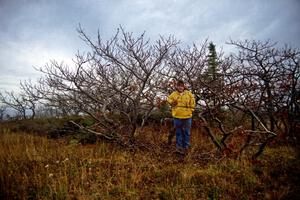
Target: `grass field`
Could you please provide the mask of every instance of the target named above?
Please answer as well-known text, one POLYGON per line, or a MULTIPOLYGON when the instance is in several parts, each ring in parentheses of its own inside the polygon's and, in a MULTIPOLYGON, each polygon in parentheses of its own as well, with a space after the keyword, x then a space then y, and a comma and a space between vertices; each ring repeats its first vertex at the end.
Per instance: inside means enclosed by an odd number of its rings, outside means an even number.
MULTIPOLYGON (((300 174, 299 155, 294 147, 278 145, 268 147, 258 161, 254 162, 245 157, 238 159, 218 155, 208 139, 196 133, 192 138, 193 144, 191 150, 187 156, 180 156, 173 153, 173 148, 166 146, 150 146, 145 149, 134 150, 121 147, 115 144, 99 141, 95 144, 82 145, 73 140, 53 139, 23 132, 13 132, 8 129, 3 129, 0 134, 0 199, 292 199, 299 198, 299 178, 300 174)), ((152 137, 150 131, 147 137, 152 137)), ((162 136, 163 141, 167 136, 162 136)))

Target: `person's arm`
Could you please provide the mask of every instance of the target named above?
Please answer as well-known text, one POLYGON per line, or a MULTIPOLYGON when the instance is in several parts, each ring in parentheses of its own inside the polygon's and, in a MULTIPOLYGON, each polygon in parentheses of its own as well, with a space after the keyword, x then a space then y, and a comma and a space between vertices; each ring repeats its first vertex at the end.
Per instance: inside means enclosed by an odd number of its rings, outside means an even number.
POLYGON ((175 93, 173 92, 172 94, 168 96, 167 101, 169 104, 170 105, 172 106, 170 107, 175 107, 177 104, 178 103, 176 99, 175 98, 175 93))
POLYGON ((192 110, 193 111, 194 111, 196 103, 195 100, 194 96, 191 92, 190 95, 191 93, 190 98, 191 98, 190 101, 190 107, 192 110))

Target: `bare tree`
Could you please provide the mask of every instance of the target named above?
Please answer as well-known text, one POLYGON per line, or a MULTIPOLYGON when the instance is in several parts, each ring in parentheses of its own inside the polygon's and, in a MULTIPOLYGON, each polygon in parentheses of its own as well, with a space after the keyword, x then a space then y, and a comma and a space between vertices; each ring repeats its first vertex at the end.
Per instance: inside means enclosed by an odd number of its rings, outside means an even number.
POLYGON ((299 62, 300 56, 300 52, 292 49, 286 46, 285 51, 285 55, 286 59, 283 63, 283 67, 284 69, 282 75, 284 81, 279 82, 278 85, 279 90, 277 94, 280 96, 280 101, 276 102, 279 108, 281 106, 281 111, 280 115, 282 120, 283 121, 287 119, 288 123, 285 123, 286 129, 287 134, 290 138, 299 139, 299 135, 295 134, 298 132, 297 127, 300 123, 300 67, 299 62))
MULTIPOLYGON (((195 44, 192 45, 192 47, 182 48, 177 48, 176 52, 169 57, 168 62, 168 69, 172 72, 167 74, 170 78, 166 80, 170 82, 173 80, 180 79, 187 83, 190 89, 195 96, 197 104, 202 97, 203 87, 203 80, 201 79, 203 76, 207 62, 207 44, 208 46, 207 40, 199 47, 195 44)), ((166 92, 170 92, 171 86, 166 84, 167 87, 165 89, 166 92)), ((173 88, 174 90, 174 85, 173 88)))
POLYGON ((240 42, 235 42, 231 41, 229 44, 235 45, 239 50, 239 54, 234 57, 238 64, 236 65, 238 72, 240 70, 242 85, 248 90, 242 93, 244 94, 248 93, 246 99, 249 107, 250 102, 252 107, 255 106, 254 110, 257 112, 264 113, 268 116, 270 122, 263 122, 268 126, 271 131, 274 131, 277 125, 277 120, 275 116, 276 111, 280 108, 276 108, 276 102, 280 101, 279 96, 277 95, 280 90, 278 83, 282 83, 283 74, 285 74, 284 69, 284 63, 286 60, 290 50, 286 49, 281 50, 275 47, 276 44, 269 41, 264 42, 250 41, 246 41, 240 42), (248 91, 252 91, 250 95, 248 91))
POLYGON ((39 81, 40 85, 34 88, 49 102, 53 104, 69 106, 73 108, 80 108, 80 111, 93 117, 106 132, 113 133, 126 125, 127 133, 129 129, 131 139, 138 131, 138 127, 146 121, 155 106, 154 101, 159 92, 159 88, 161 73, 166 67, 166 59, 178 42, 172 37, 166 38, 160 37, 154 44, 150 44, 150 40, 145 40, 144 34, 134 38, 132 33, 125 32, 121 27, 113 38, 104 43, 99 33, 97 41, 93 42, 86 34, 83 29, 79 26, 78 31, 81 37, 91 48, 91 52, 84 54, 78 53, 74 62, 75 66, 70 67, 54 61, 44 67, 39 69, 44 75, 39 81))
POLYGON ((239 52, 233 56, 234 60, 233 69, 235 77, 231 78, 231 87, 227 88, 227 92, 230 91, 232 100, 230 106, 238 110, 251 117, 252 121, 251 130, 244 130, 248 135, 244 148, 250 143, 254 144, 255 137, 260 139, 255 142, 259 144, 259 149, 253 158, 257 158, 263 151, 266 145, 277 135, 274 131, 281 131, 280 120, 283 122, 287 119, 285 113, 294 115, 296 113, 286 108, 296 107, 295 99, 293 100, 299 90, 299 67, 297 63, 299 59, 299 52, 287 46, 281 48, 277 48, 275 43, 268 41, 264 42, 256 41, 246 41, 233 42, 232 40, 229 44, 234 45, 238 48, 239 52), (288 105, 293 105, 289 107, 288 105))
POLYGON ((4 104, 11 108, 12 108, 17 111, 17 117, 19 117, 23 119, 27 119, 29 118, 33 119, 35 116, 36 101, 25 94, 23 93, 17 94, 12 91, 10 92, 5 91, 7 92, 1 93, 0 94, 0 101, 4 104))

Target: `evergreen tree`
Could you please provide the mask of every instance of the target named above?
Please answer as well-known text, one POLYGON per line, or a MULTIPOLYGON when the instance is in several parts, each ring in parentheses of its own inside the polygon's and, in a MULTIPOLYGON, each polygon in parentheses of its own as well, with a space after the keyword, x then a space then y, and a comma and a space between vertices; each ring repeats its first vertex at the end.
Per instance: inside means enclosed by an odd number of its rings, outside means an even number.
POLYGON ((217 56, 215 48, 215 44, 214 46, 213 42, 210 42, 208 47, 209 51, 208 60, 208 67, 207 74, 210 81, 215 81, 217 79, 218 71, 218 67, 217 56))
POLYGON ((215 96, 215 94, 219 94, 222 90, 223 81, 222 76, 219 69, 219 64, 217 55, 216 51, 216 47, 214 43, 212 42, 210 42, 208 46, 209 53, 207 56, 207 64, 208 64, 206 72, 204 74, 204 79, 210 89, 207 92, 207 97, 213 104, 215 106, 220 103, 218 99, 219 98, 215 96))

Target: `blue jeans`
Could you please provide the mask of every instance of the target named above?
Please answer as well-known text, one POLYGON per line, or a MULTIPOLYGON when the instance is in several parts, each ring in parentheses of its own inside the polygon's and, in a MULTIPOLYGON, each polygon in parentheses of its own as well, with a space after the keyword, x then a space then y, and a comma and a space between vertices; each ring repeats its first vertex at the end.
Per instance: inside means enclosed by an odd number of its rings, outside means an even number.
POLYGON ((174 118, 174 125, 176 129, 176 147, 178 148, 182 148, 187 149, 190 145, 190 131, 192 122, 192 118, 184 119, 182 119, 174 118))

